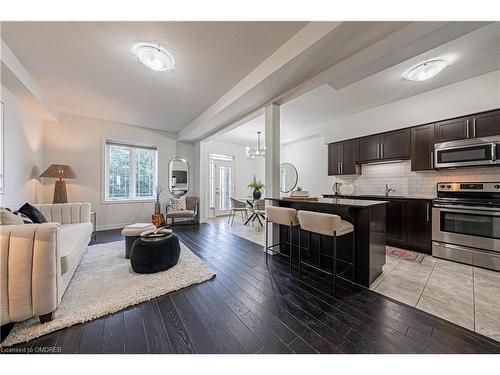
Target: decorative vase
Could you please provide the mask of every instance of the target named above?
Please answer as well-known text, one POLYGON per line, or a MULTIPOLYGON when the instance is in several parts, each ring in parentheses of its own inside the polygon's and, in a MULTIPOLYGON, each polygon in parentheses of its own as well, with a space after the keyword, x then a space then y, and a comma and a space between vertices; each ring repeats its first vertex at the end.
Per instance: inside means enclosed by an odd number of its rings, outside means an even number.
POLYGON ((155 204, 155 214, 160 214, 161 212, 161 203, 158 201, 156 201, 155 204))
POLYGON ((261 198, 262 194, 261 190, 254 190, 253 193, 253 198, 256 199, 256 200, 261 198))

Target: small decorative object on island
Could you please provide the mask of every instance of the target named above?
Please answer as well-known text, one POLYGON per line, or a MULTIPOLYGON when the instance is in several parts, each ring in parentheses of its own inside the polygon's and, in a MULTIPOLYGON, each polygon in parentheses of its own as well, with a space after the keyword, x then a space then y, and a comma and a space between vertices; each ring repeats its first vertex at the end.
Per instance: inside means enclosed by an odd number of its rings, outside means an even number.
POLYGON ((39 177, 57 178, 55 185, 53 199, 53 203, 67 203, 67 198, 66 185, 63 179, 77 179, 78 177, 74 171, 69 165, 65 165, 51 164, 39 177))
POLYGON ((254 189, 253 190, 253 198, 256 199, 260 199, 262 195, 261 189, 265 188, 264 187, 264 184, 260 181, 262 180, 257 181, 256 178, 256 176, 254 175, 252 180, 248 186, 248 188, 254 189))
POLYGON ((159 199, 162 192, 162 188, 161 185, 158 185, 155 190, 156 194, 155 211, 154 213, 156 214, 160 214, 161 212, 161 206, 160 199, 159 199))

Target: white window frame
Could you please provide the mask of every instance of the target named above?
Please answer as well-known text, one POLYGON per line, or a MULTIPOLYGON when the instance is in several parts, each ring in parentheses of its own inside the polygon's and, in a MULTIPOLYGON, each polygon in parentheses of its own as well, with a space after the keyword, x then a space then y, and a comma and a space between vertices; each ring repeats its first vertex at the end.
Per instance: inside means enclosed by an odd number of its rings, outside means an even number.
POLYGON ((103 180, 102 203, 105 204, 144 202, 156 202, 156 196, 154 190, 152 196, 148 197, 136 197, 136 172, 135 149, 150 149, 155 151, 153 181, 154 188, 158 185, 158 147, 154 145, 128 141, 106 138, 103 141, 103 159, 104 159, 102 176, 103 180), (130 196, 125 198, 113 198, 109 197, 109 179, 108 172, 109 156, 107 148, 108 144, 112 144, 129 148, 130 171, 129 188, 130 196))

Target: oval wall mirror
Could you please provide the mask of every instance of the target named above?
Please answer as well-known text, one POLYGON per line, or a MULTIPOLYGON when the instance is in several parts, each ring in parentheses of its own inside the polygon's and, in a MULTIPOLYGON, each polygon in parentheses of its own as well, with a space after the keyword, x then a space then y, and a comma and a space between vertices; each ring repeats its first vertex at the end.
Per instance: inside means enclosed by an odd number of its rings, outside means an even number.
POLYGON ((280 165, 280 192, 287 193, 291 191, 296 187, 298 180, 298 173, 296 169, 293 164, 285 162, 280 165))
POLYGON ((169 191, 175 196, 179 197, 184 195, 188 192, 189 188, 189 166, 188 161, 184 159, 179 157, 175 157, 170 161, 169 166, 169 191))

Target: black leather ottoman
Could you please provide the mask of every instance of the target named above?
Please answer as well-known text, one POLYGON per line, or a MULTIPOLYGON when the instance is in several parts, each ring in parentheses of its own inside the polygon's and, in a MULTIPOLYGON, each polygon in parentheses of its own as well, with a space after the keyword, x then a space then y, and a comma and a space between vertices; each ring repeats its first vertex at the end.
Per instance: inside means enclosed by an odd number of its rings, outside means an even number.
POLYGON ((167 270, 177 264, 180 253, 180 246, 178 238, 175 234, 173 234, 167 237, 157 238, 139 238, 134 242, 130 258, 132 268, 135 273, 154 273, 167 270))

